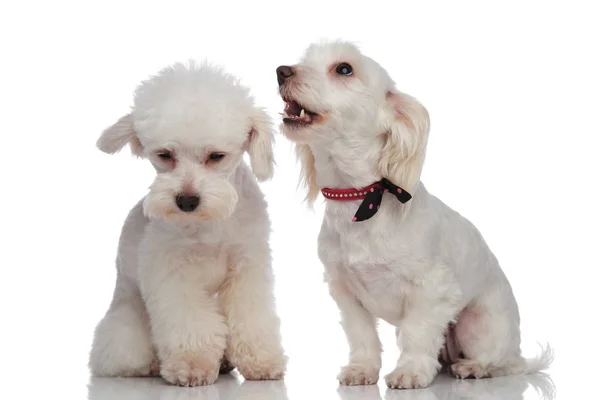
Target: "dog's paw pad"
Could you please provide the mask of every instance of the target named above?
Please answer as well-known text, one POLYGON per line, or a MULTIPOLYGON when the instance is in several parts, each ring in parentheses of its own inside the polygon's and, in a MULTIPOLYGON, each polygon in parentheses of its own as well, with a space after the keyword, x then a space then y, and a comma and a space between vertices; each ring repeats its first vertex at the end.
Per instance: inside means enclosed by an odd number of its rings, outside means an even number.
POLYGON ((350 364, 342 368, 337 378, 340 384, 347 386, 364 385, 372 385, 377 383, 379 376, 379 369, 374 367, 357 364, 350 364))

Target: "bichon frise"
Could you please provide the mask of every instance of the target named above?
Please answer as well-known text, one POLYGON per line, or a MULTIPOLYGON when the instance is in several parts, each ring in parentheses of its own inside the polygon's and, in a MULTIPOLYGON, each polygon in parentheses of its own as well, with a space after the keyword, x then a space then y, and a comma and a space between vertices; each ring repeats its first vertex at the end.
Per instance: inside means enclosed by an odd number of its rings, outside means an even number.
POLYGON ((248 89, 240 85, 235 78, 214 66, 188 64, 179 63, 162 70, 136 88, 133 110, 103 132, 96 145, 103 151, 112 154, 129 144, 133 154, 148 159, 158 173, 147 195, 131 210, 122 229, 117 258, 117 279, 113 299, 108 311, 96 328, 89 364, 93 374, 99 376, 144 376, 158 373, 169 382, 185 386, 213 384, 221 371, 236 367, 247 380, 282 379, 287 361, 280 341, 280 324, 273 297, 273 277, 269 244, 270 226, 266 202, 253 174, 260 180, 269 179, 273 173, 273 130, 270 118, 263 110, 256 107, 248 89), (242 158, 245 152, 249 155, 252 173, 242 158))
POLYGON ((299 64, 276 68, 280 93, 286 104, 281 127, 283 133, 295 143, 302 170, 302 179, 308 190, 307 201, 314 202, 320 190, 327 201, 324 218, 318 241, 319 254, 332 297, 338 305, 350 348, 349 363, 341 371, 338 378, 343 385, 373 384, 378 380, 381 363, 381 347, 376 328, 376 319, 380 318, 397 327, 398 344, 402 352, 395 369, 384 378, 390 388, 422 388, 430 384, 444 363, 459 378, 473 377, 477 378, 534 372, 549 367, 553 351, 548 347, 535 360, 521 357, 519 311, 508 280, 479 232, 471 223, 428 192, 420 180, 429 130, 429 114, 417 100, 397 90, 388 72, 349 43, 335 42, 310 46, 299 64))

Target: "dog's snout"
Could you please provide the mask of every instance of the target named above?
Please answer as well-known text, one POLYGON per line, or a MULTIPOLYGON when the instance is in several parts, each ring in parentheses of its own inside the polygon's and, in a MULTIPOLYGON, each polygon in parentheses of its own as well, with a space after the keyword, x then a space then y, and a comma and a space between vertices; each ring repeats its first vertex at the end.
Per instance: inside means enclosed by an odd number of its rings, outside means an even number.
POLYGON ((284 66, 280 66, 276 69, 278 82, 280 86, 284 83, 285 79, 289 78, 290 77, 295 73, 292 67, 283 65, 284 66))
POLYGON ((193 195, 190 196, 186 195, 178 195, 175 200, 177 207, 181 210, 185 212, 192 212, 197 208, 200 203, 200 197, 193 195))

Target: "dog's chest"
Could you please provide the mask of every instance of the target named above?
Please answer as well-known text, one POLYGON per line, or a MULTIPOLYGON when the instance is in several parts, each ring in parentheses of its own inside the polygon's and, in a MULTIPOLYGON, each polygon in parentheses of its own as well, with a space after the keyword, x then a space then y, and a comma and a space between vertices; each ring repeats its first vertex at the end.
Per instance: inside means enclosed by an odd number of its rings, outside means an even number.
POLYGON ((402 263, 390 256, 387 249, 388 244, 378 242, 380 235, 367 231, 362 231, 351 234, 337 232, 333 233, 339 240, 333 240, 329 243, 321 243, 327 248, 326 253, 333 254, 337 253, 336 261, 328 263, 330 268, 335 268, 335 273, 345 285, 360 301, 367 310, 374 315, 392 324, 398 324, 403 315, 405 300, 410 293, 412 286, 409 279, 403 274, 402 263))
POLYGON ((229 257, 227 248, 224 246, 214 246, 199 244, 193 244, 182 250, 182 255, 185 261, 186 269, 191 278, 197 281, 199 286, 208 293, 214 294, 225 281, 229 267, 229 257))
POLYGON ((344 283, 370 313, 377 317, 385 320, 391 324, 398 324, 402 317, 404 312, 404 306, 406 297, 410 291, 410 285, 403 279, 393 272, 389 265, 372 263, 366 264, 352 264, 342 263, 339 267, 341 276, 344 283))

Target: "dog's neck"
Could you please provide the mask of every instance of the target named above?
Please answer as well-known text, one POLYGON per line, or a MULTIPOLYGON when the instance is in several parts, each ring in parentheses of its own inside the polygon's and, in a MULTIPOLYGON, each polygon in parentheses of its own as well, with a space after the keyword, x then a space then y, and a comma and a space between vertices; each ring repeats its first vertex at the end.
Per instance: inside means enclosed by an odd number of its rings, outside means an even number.
POLYGON ((365 187, 381 179, 377 166, 382 147, 381 138, 374 136, 367 138, 354 138, 350 140, 340 137, 328 140, 316 140, 309 143, 315 159, 316 181, 319 188, 329 188, 336 189, 365 187))

